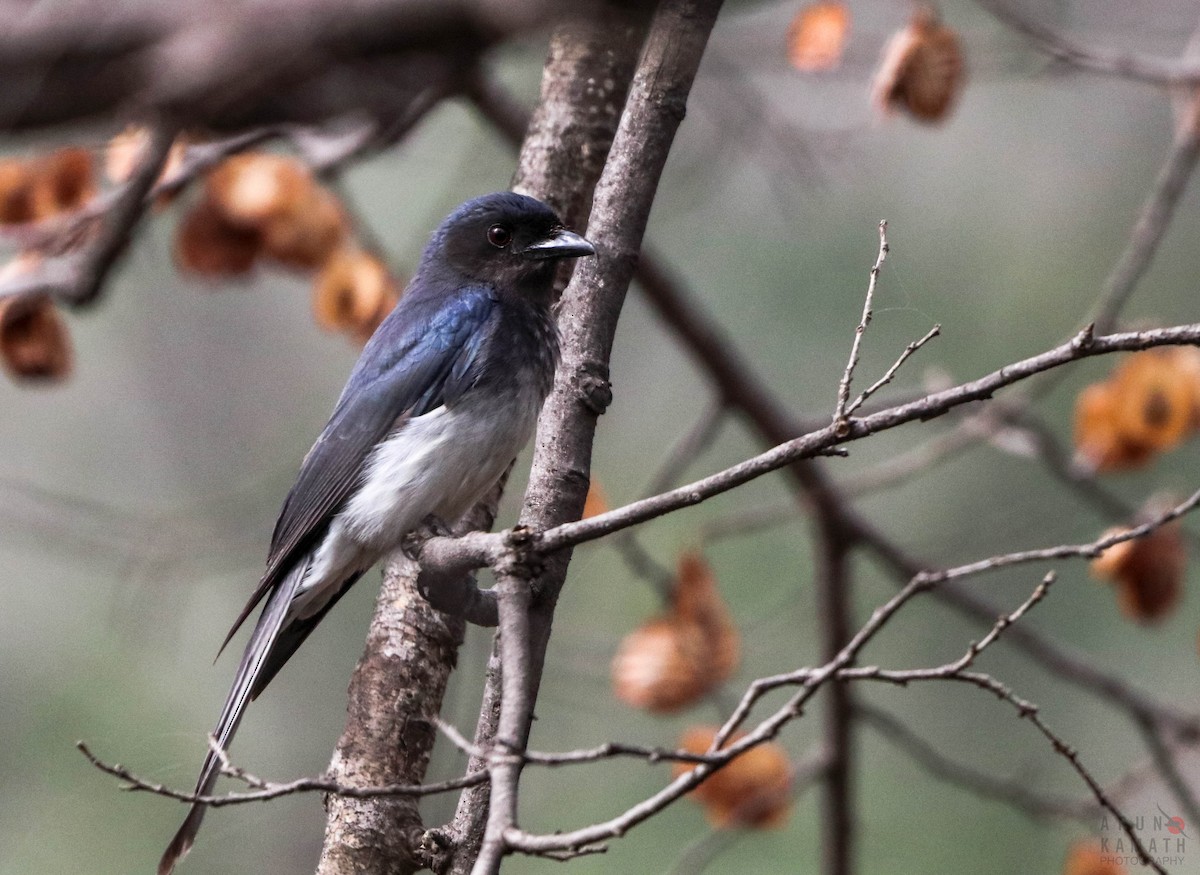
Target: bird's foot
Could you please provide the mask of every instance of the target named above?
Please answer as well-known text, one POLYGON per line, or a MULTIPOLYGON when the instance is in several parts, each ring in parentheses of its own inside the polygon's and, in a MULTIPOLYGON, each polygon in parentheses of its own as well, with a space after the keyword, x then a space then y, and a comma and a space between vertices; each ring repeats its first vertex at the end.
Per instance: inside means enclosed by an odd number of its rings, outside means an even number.
POLYGON ((466 574, 435 575, 423 569, 417 578, 417 589, 429 604, 438 610, 461 618, 472 624, 487 627, 498 626, 498 607, 496 593, 492 590, 481 590, 474 575, 466 574))
POLYGON ((449 827, 438 827, 429 829, 424 832, 415 848, 415 855, 422 866, 439 875, 449 870, 458 844, 454 835, 449 827))

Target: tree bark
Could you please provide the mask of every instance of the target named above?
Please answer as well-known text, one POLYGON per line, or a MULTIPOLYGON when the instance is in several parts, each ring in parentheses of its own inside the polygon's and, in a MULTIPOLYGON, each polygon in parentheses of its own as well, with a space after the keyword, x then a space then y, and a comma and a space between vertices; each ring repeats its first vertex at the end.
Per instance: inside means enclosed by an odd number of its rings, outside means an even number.
MULTIPOLYGON (((627 9, 605 7, 596 18, 563 25, 553 36, 545 65, 539 104, 529 120, 512 187, 552 204, 569 228, 587 227, 594 187, 604 167, 618 125, 648 23, 648 13, 631 17, 627 9)), ((481 849, 490 800, 490 785, 485 783, 463 791, 448 833, 453 856, 447 871, 453 875, 464 875, 472 869, 481 849)), ((495 737, 500 711, 502 675, 498 647, 491 655, 474 741, 481 750, 495 737)), ((498 105, 503 98, 486 92, 487 82, 480 82, 477 102, 493 122, 514 140, 520 140, 513 108, 498 105)), ((486 758, 473 755, 467 771, 486 768, 486 758)))
MULTIPOLYGON (((633 274, 661 173, 678 127, 685 114, 687 98, 721 3, 717 0, 664 0, 656 11, 613 146, 597 188, 587 234, 599 253, 579 266, 564 295, 559 318, 564 353, 554 388, 540 419, 533 469, 520 523, 536 532, 580 517, 589 482, 590 458, 597 419, 611 400, 608 363, 620 311, 633 274)), ((564 582, 572 551, 565 549, 549 557, 533 582, 527 576, 530 569, 515 566, 499 570, 502 702, 493 755, 489 759, 492 799, 484 842, 474 870, 478 873, 495 873, 506 850, 504 831, 515 824, 521 760, 508 754, 525 748, 558 594, 564 582)))
MULTIPOLYGON (((347 723, 329 766, 329 778, 346 785, 418 784, 423 780, 436 737, 436 721, 464 633, 463 621, 434 609, 416 590, 418 565, 399 556, 388 562, 363 654, 350 683, 347 723)), ((418 800, 411 797, 376 797, 362 800, 330 795, 326 800, 327 824, 317 875, 405 875, 425 867, 428 857, 420 848, 425 831, 418 810, 418 800)), ((503 483, 455 527, 457 532, 491 528, 503 483)))

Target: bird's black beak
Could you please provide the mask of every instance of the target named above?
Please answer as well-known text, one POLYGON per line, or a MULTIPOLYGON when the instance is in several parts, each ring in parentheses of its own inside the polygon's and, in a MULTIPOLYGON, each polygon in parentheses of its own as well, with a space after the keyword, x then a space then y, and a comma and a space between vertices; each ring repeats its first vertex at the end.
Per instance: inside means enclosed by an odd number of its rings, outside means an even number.
POLYGON ((592 244, 580 235, 565 229, 557 229, 547 238, 525 248, 523 254, 527 257, 533 259, 547 259, 568 258, 595 255, 595 249, 592 244))

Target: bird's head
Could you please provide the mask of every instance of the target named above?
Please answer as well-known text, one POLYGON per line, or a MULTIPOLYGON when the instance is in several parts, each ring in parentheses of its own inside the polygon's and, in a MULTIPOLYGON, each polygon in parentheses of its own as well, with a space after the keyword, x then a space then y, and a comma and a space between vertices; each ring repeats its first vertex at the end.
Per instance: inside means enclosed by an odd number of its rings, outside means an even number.
POLYGON ((551 208, 537 199, 510 192, 501 192, 480 197, 463 204, 444 221, 432 239, 427 256, 437 257, 457 273, 474 282, 487 283, 502 291, 510 291, 537 298, 549 296, 555 268, 559 260, 595 254, 595 248, 581 236, 569 231, 551 208))

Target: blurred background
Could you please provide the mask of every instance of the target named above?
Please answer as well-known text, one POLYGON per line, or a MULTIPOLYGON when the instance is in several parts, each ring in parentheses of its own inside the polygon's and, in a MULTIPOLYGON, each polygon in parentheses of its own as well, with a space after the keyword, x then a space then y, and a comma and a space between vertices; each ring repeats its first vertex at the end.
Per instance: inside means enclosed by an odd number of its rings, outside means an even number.
MULTIPOLYGON (((259 576, 277 509, 356 357, 356 346, 313 325, 310 276, 264 267, 242 281, 215 283, 180 274, 171 259, 177 204, 144 225, 97 308, 68 316, 77 358, 72 379, 49 389, 0 384, 0 874, 149 872, 184 811, 176 802, 121 791, 73 748, 82 738, 102 757, 177 788, 189 788, 237 658, 215 650, 259 576)), ((1054 66, 976 4, 946 1, 942 16, 961 36, 968 82, 950 118, 933 127, 873 112, 867 90, 883 44, 911 15, 907 4, 853 2, 849 49, 836 72, 803 75, 787 64, 786 30, 800 3, 731 3, 719 24, 664 179, 647 237, 777 392, 802 415, 829 416, 877 249, 877 221, 887 218, 891 245, 858 378, 865 387, 936 322, 943 328, 885 392, 906 398, 943 374, 964 381, 1054 345, 1078 330, 1119 254, 1174 135, 1172 108, 1161 88, 1054 66)), ((868 728, 859 733, 860 872, 1057 872, 1072 840, 1101 836, 1101 824, 1040 821, 940 782, 868 728)), ((1036 462, 982 441, 904 485, 864 495, 860 510, 914 555, 948 565, 1014 549, 1090 540, 1113 521, 1060 485, 1036 462)), ((622 637, 661 608, 656 592, 602 542, 578 549, 561 603, 531 745, 561 751, 613 740, 672 747, 685 727, 726 713, 710 702, 668 719, 635 711, 613 698, 608 667, 622 637)), ((641 528, 640 543, 667 567, 683 549, 703 548, 742 634, 743 663, 716 702, 727 706, 750 679, 818 661, 809 530, 801 519, 745 536, 702 543, 702 528, 734 512, 789 503, 779 474, 641 528)), ((396 148, 347 169, 343 186, 401 275, 410 271, 429 231, 460 200, 509 185, 514 154, 469 105, 446 102, 396 148)), ((614 404, 600 422, 593 471, 614 506, 639 498, 669 449, 710 404, 712 392, 634 290, 625 310, 613 359, 614 404)), ((344 723, 346 685, 361 650, 379 577, 373 572, 349 595, 251 710, 233 750, 236 763, 277 781, 322 772, 344 723)), ((1025 622, 1181 711, 1197 708, 1197 600, 1190 581, 1179 609, 1156 625, 1133 624, 1080 561, 1060 562, 1060 583, 1025 622)), ((1086 788, 1040 736, 1007 706, 973 688, 944 684, 905 689, 859 688, 859 695, 896 713, 944 753, 1048 793, 1082 799, 1086 788)), ((296 873, 314 867, 325 821, 318 796, 214 811, 182 872, 296 873)), ((980 664, 1035 703, 1103 781, 1114 781, 1146 757, 1135 726, 1124 716, 999 644, 980 664)), ((671 766, 619 761, 525 773, 521 826, 561 831, 615 815, 668 781, 671 766)), ((1124 3, 1024 3, 1025 11, 1091 45, 1177 56, 1197 24, 1195 2, 1124 3)), ((1187 193, 1152 267, 1124 316, 1136 326, 1195 321, 1200 199, 1187 193)), ((688 851, 710 831, 699 808, 685 799, 572 872, 690 872, 688 851)), ((819 872, 817 794, 799 797, 785 826, 726 843, 705 864, 716 873, 819 872)), ((935 665, 958 656, 980 630, 927 600, 917 600, 869 648, 865 660, 897 668, 935 665)), ((1159 489, 1185 495, 1196 487, 1197 446, 1188 443, 1141 470, 1104 477, 1105 485, 1135 506, 1159 489)), ((470 629, 443 716, 471 733, 491 634, 470 629)), ((850 458, 825 463, 834 478, 852 478, 951 427, 931 421, 852 445, 850 458)), ((1075 364, 1035 410, 1068 445, 1075 394, 1110 371, 1112 359, 1075 364)), ((491 69, 529 106, 536 100, 545 35, 493 52, 491 69)), ((686 473, 696 478, 758 452, 758 441, 732 418, 686 473)), ((22 156, 67 142, 101 149, 122 123, 9 139, 4 150, 22 156)), ((1046 569, 1025 568, 973 579, 972 588, 1012 608, 1026 596, 1046 569)), ((860 623, 895 587, 875 566, 860 562, 854 608, 860 623)), ((1171 793, 1151 781, 1125 803, 1130 814, 1175 813, 1171 793)), ((817 711, 786 729, 779 742, 798 760, 818 737, 817 711)), ((464 758, 440 741, 430 779, 460 775, 464 758)), ((499 523, 513 521, 529 461, 519 461, 499 523)), ((441 823, 454 809, 452 796, 425 802, 426 823, 441 823)), ((550 872, 561 864, 513 857, 505 871, 550 872)), ((1200 847, 1190 848, 1183 871, 1200 871, 1200 847)), ((1188 780, 1200 779, 1200 763, 1182 758, 1188 780)))

